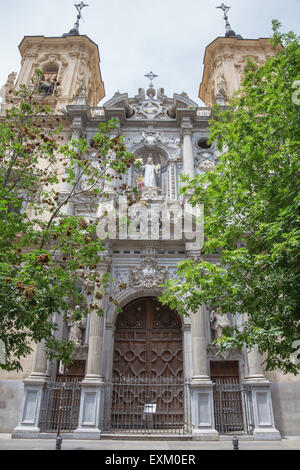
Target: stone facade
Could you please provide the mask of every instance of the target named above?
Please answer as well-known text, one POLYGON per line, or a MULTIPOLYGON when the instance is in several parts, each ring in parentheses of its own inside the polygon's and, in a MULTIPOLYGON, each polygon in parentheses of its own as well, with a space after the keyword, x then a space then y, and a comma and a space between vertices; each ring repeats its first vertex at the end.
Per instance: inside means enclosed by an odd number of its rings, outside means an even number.
MULTIPOLYGON (((202 238, 191 239, 190 233, 179 230, 183 214, 189 213, 190 221, 194 218, 188 211, 188 200, 179 194, 181 173, 193 176, 213 169, 218 160, 218 154, 214 146, 207 145, 209 121, 213 102, 219 99, 225 104, 239 84, 246 57, 250 55, 262 62, 273 52, 267 40, 244 40, 236 38, 219 38, 207 47, 203 80, 200 89, 200 96, 207 108, 200 107, 184 93, 167 97, 162 88, 156 90, 151 83, 148 89, 140 88, 134 98, 118 92, 101 106, 96 106, 105 93, 99 66, 99 55, 97 47, 87 36, 71 36, 61 38, 25 37, 20 46, 22 67, 15 86, 29 83, 35 68, 39 67, 46 73, 57 73, 59 92, 48 97, 54 113, 65 113, 65 139, 82 136, 90 142, 98 129, 99 123, 114 118, 119 122, 116 132, 124 136, 126 148, 146 165, 150 154, 156 170, 156 187, 141 187, 141 202, 132 208, 132 231, 121 237, 113 233, 109 236, 102 269, 108 269, 114 279, 101 303, 107 313, 103 319, 91 313, 76 349, 76 360, 85 361, 85 375, 83 380, 78 426, 73 435, 79 438, 101 438, 101 414, 105 405, 103 392, 105 381, 112 378, 114 355, 114 338, 116 327, 116 306, 107 299, 113 297, 123 308, 135 299, 158 297, 161 292, 161 282, 176 275, 176 263, 187 258, 196 260, 200 258, 202 238)), ((191 397, 192 438, 197 439, 219 439, 215 426, 213 385, 211 369, 213 363, 234 362, 237 366, 239 381, 250 386, 253 409, 253 436, 257 439, 280 439, 279 432, 295 434, 300 433, 300 423, 293 407, 299 405, 296 396, 300 381, 292 377, 282 384, 282 378, 274 372, 270 379, 276 383, 273 387, 261 365, 261 359, 256 351, 231 351, 220 356, 212 343, 214 333, 210 321, 211 313, 203 307, 194 315, 182 318, 183 364, 184 379, 189 384, 191 397)), ((39 416, 44 383, 56 377, 58 370, 57 364, 48 363, 43 346, 38 344, 34 358, 27 359, 25 372, 21 375, 0 372, 0 387, 4 390, 0 403, 0 432, 13 431, 13 437, 37 437, 39 433, 39 416)), ((116 188, 111 186, 109 200, 97 200, 87 208, 84 198, 73 200, 68 206, 67 213, 85 217, 100 216, 107 209, 122 210, 122 202, 116 196, 116 188)), ((138 185, 142 171, 133 166, 118 184, 138 185)), ((60 335, 67 335, 67 325, 61 324, 60 335)), ((58 190, 63 193, 68 191, 68 187, 62 183, 58 190)), ((218 255, 206 258, 213 263, 218 263, 218 255)), ((242 322, 242 318, 232 319, 229 322, 242 322)), ((9 104, 3 103, 2 110, 9 104)))
POLYGON ((204 58, 204 67, 203 76, 199 91, 199 98, 203 100, 207 107, 211 107, 216 101, 220 104, 227 104, 234 91, 239 88, 246 65, 248 57, 259 65, 264 63, 269 57, 273 56, 276 51, 268 38, 250 39, 243 39, 239 36, 231 37, 219 37, 206 47, 204 58))

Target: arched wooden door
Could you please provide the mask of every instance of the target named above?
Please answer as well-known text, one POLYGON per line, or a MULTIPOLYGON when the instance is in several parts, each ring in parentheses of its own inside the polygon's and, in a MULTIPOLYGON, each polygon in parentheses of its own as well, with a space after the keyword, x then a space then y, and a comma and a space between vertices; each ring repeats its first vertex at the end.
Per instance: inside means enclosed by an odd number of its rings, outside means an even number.
POLYGON ((183 404, 184 400, 182 339, 181 322, 177 313, 162 305, 154 298, 148 297, 136 300, 127 305, 117 319, 116 325, 114 346, 113 379, 111 410, 111 427, 122 432, 130 430, 151 430, 150 432, 165 430, 170 431, 183 429, 184 423, 183 404))
POLYGON ((116 324, 114 348, 113 375, 115 377, 128 376, 133 377, 182 377, 183 371, 182 337, 181 322, 176 312, 172 311, 166 306, 161 305, 156 298, 149 297, 136 300, 127 305, 119 315, 116 324))

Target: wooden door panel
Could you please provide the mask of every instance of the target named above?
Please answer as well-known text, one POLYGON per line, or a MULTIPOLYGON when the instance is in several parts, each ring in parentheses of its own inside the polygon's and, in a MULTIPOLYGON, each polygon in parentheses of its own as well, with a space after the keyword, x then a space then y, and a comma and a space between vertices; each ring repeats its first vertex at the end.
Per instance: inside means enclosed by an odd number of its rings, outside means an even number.
POLYGON ((118 377, 129 375, 129 376, 140 377, 148 376, 157 377, 179 377, 183 375, 182 342, 182 334, 180 321, 176 313, 163 306, 154 298, 139 299, 131 303, 120 313, 116 323, 114 357, 113 376, 118 377))
POLYGON ((211 376, 211 380, 215 383, 224 383, 222 384, 231 383, 239 383, 239 365, 238 361, 211 361, 210 364, 211 376))
POLYGON ((114 380, 112 410, 112 422, 114 428, 131 427, 135 428, 146 427, 170 428, 183 425, 183 385, 178 381, 183 375, 183 359, 181 323, 177 314, 161 304, 154 298, 143 298, 130 303, 119 315, 116 323, 113 374, 114 380), (156 403, 156 413, 150 417, 152 422, 146 422, 143 412, 146 403, 156 403), (145 378, 145 382, 138 380, 145 378))

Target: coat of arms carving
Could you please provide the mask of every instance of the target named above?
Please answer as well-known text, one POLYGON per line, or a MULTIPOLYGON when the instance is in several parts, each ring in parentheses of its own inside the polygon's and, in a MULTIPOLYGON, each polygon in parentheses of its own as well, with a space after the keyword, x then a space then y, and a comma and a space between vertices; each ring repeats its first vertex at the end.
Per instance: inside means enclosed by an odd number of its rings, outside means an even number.
POLYGON ((139 288, 150 288, 161 285, 165 280, 167 278, 168 272, 164 267, 159 265, 154 259, 150 257, 146 257, 140 264, 137 268, 131 271, 130 276, 130 282, 132 287, 139 288))

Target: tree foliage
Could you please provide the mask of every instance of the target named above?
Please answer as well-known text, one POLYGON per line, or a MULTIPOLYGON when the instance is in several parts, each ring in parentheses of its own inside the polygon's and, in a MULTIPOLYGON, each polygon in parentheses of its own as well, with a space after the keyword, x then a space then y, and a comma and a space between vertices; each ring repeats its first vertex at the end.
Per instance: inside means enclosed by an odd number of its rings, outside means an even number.
MULTIPOLYGON (((103 242, 96 237, 97 220, 94 216, 89 219, 66 214, 64 208, 75 199, 84 198, 84 203, 95 205, 100 197, 105 198, 106 181, 113 183, 126 172, 134 160, 133 155, 127 152, 121 135, 110 139, 110 134, 117 124, 115 120, 100 124, 98 133, 93 140, 93 148, 82 138, 74 139, 68 144, 64 143, 64 128, 61 115, 53 115, 40 95, 37 85, 41 79, 42 73, 37 71, 31 87, 22 86, 12 99, 10 108, 0 120, 0 335, 3 356, 0 368, 8 370, 17 370, 21 368, 21 359, 32 351, 33 344, 44 340, 50 358, 56 357, 66 363, 71 360, 73 343, 65 339, 60 339, 56 332, 58 328, 58 316, 63 316, 76 305, 81 305, 80 313, 76 309, 76 316, 86 315, 93 309, 103 313, 98 304, 91 305, 86 299, 97 289, 96 298, 101 299, 108 280, 108 275, 100 276, 97 271, 103 249, 103 242), (63 191, 58 188, 62 182, 69 186, 63 191)), ((123 184, 122 193, 132 197, 132 190, 123 184)))
POLYGON ((206 258, 199 263, 188 260, 179 264, 178 271, 181 280, 170 280, 161 299, 183 314, 188 311, 195 312, 201 303, 213 308, 220 307, 223 312, 243 316, 245 321, 242 328, 232 330, 230 335, 223 335, 219 342, 221 348, 240 347, 245 345, 249 348, 257 346, 260 353, 265 355, 266 368, 270 370, 277 368, 296 374, 300 369, 299 361, 295 360, 296 342, 300 340, 300 298, 299 294, 300 266, 300 238, 299 215, 300 200, 299 129, 299 105, 291 98, 295 92, 295 83, 300 77, 300 55, 299 38, 294 33, 280 34, 280 23, 273 21, 274 37, 270 40, 278 52, 261 66, 249 60, 240 90, 231 98, 230 107, 226 109, 215 106, 213 119, 210 123, 210 141, 216 143, 220 155, 216 170, 190 180, 186 177, 183 192, 192 192, 191 203, 204 203, 205 213, 205 241, 203 249, 203 256, 219 251, 220 255, 220 264, 210 264, 206 258))

